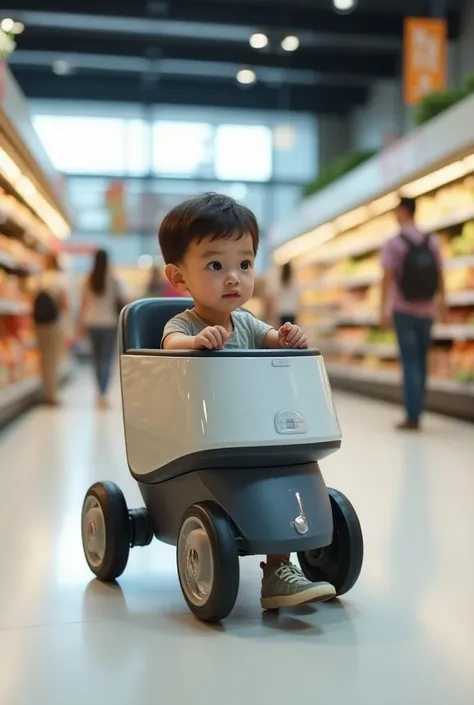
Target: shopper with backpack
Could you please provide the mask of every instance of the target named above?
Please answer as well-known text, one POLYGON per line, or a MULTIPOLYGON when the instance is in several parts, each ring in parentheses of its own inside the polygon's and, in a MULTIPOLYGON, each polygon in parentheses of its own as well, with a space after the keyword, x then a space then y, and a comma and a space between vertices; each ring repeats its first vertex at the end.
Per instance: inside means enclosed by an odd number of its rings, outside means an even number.
POLYGON ((65 283, 58 262, 57 257, 51 253, 47 258, 45 270, 36 282, 35 287, 33 307, 33 314, 36 335, 40 357, 40 364, 44 395, 44 401, 47 405, 54 406, 59 405, 58 396, 61 360, 64 350, 64 320, 68 305, 68 300, 65 283))
POLYGON ((416 203, 414 199, 402 198, 395 212, 400 229, 399 234, 389 240, 382 250, 383 273, 381 303, 381 326, 387 329, 393 321, 399 347, 403 372, 406 419, 396 427, 401 430, 419 430, 424 404, 429 350, 431 345, 431 333, 433 322, 437 316, 445 317, 445 292, 440 247, 434 235, 421 233, 415 224, 416 203))

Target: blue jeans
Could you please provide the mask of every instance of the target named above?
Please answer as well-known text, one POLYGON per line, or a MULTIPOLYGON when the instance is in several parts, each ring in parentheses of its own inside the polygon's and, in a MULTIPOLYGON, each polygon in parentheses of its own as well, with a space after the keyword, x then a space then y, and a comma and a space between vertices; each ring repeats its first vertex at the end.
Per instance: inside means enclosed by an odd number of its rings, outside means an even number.
POLYGON ((116 326, 112 327, 91 327, 88 329, 92 350, 92 358, 94 370, 99 390, 101 395, 105 395, 108 387, 115 352, 116 332, 116 326))
POLYGON ((393 316, 395 331, 397 336, 403 371, 404 396, 407 420, 411 422, 418 422, 423 410, 425 398, 427 370, 428 355, 431 344, 431 330, 433 322, 433 318, 419 317, 408 314, 395 312, 393 316))

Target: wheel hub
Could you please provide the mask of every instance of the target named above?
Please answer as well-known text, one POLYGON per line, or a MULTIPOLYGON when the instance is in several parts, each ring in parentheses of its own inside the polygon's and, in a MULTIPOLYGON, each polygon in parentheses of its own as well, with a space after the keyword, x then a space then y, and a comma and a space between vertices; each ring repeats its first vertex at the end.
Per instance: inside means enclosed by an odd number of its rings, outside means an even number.
POLYGON ((196 606, 203 606, 208 600, 211 594, 214 580, 214 565, 210 540, 206 530, 201 520, 195 517, 189 517, 183 524, 178 541, 178 569, 183 589, 190 602, 196 606))
POLYGON ((89 496, 86 500, 84 506, 82 519, 83 535, 83 544, 89 561, 92 566, 97 567, 101 564, 104 558, 106 546, 106 542, 105 519, 102 510, 98 501, 94 496, 89 496))

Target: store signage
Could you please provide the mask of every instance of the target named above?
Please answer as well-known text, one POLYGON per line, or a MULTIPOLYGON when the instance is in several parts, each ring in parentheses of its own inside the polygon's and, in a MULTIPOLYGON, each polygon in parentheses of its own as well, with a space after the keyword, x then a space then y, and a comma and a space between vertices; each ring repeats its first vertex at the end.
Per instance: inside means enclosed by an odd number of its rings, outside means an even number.
POLYGON ((105 198, 105 205, 108 210, 110 219, 110 232, 113 234, 123 234, 127 232, 127 220, 125 199, 126 199, 125 185, 123 181, 113 180, 110 184, 106 191, 105 198))
POLYGON ((404 91, 405 103, 409 105, 417 105, 427 94, 444 90, 446 86, 447 23, 444 19, 430 18, 407 17, 404 24, 404 91))

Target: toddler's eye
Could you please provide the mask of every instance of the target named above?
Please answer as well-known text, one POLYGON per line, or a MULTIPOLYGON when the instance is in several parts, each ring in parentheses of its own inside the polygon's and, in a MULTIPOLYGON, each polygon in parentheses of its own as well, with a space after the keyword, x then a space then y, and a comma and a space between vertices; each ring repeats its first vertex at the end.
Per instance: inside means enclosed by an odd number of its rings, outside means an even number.
POLYGON ((212 271, 218 271, 222 269, 222 267, 221 263, 215 261, 208 264, 207 267, 209 269, 212 271))
POLYGON ((240 263, 242 264, 240 265, 242 270, 247 270, 251 269, 252 265, 252 263, 248 260, 246 260, 240 263))

